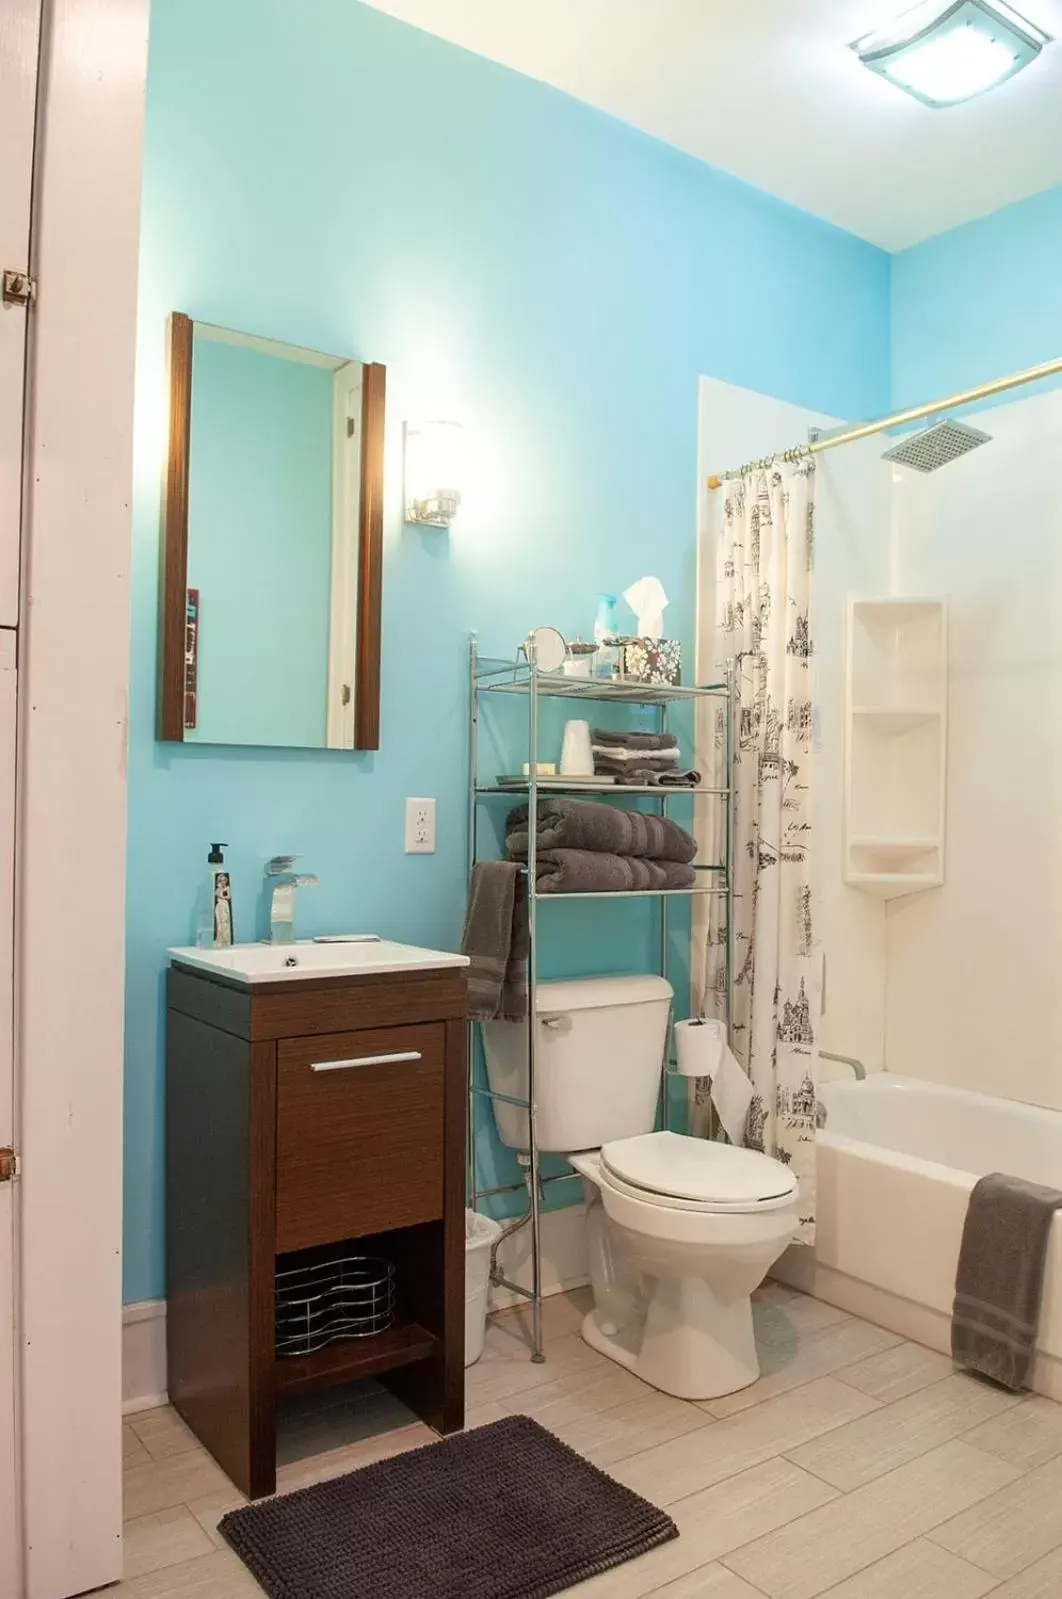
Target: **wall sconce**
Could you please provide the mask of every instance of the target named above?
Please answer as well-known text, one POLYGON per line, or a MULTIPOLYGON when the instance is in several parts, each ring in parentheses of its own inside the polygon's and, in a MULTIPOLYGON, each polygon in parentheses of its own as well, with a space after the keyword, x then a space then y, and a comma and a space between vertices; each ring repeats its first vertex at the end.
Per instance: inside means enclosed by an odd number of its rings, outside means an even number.
POLYGON ((408 523, 449 529, 460 507, 463 476, 464 429, 459 423, 445 421, 405 424, 405 459, 404 466, 405 518, 408 523))

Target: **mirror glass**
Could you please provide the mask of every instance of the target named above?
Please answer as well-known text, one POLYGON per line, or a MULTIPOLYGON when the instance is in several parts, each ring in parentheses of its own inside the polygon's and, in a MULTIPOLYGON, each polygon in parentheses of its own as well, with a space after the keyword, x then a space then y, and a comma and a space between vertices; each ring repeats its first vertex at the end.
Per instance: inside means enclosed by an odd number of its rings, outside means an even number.
POLYGON ((354 749, 355 727, 363 387, 363 364, 197 322, 192 329, 187 499, 186 613, 184 647, 184 741, 212 744, 354 749))

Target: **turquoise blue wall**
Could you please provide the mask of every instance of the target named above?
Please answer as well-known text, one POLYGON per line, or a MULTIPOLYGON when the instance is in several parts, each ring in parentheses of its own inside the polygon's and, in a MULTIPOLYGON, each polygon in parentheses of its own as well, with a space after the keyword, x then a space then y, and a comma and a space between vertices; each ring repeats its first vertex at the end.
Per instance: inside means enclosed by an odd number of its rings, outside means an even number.
MULTIPOLYGON (((706 373, 845 418, 881 413, 889 399, 889 260, 885 254, 549 89, 346 0, 154 0, 146 146, 139 344, 129 819, 126 1300, 162 1294, 162 979, 167 945, 189 939, 209 839, 228 838, 240 936, 263 932, 262 862, 278 851, 297 851, 322 881, 300 903, 301 932, 371 927, 386 935, 453 947, 463 915, 467 632, 478 627, 488 648, 511 650, 531 625, 549 622, 572 634, 592 627, 596 595, 656 571, 673 599, 669 628, 691 642, 697 485, 697 376, 706 373), (388 365, 382 751, 364 756, 160 746, 154 742, 159 486, 164 430, 164 321, 174 307, 201 319, 388 365), (463 515, 448 538, 401 522, 401 421, 428 413, 465 422, 473 465, 463 515), (403 855, 403 796, 438 796, 438 854, 403 855)), ((642 921, 625 924, 621 908, 555 906, 547 911, 566 940, 559 959, 582 971, 631 968, 650 956, 642 921)), ((487 1165, 505 1178, 512 1169, 491 1148, 487 1165)))
POLYGON ((326 736, 332 527, 333 373, 325 367, 283 358, 256 348, 212 339, 198 332, 194 335, 189 499, 188 584, 200 591, 198 727, 187 736, 197 742, 323 746, 326 736))
POLYGON ((1062 356, 1062 188, 1055 188, 924 242, 892 257, 892 394, 895 407, 917 404, 1062 356))

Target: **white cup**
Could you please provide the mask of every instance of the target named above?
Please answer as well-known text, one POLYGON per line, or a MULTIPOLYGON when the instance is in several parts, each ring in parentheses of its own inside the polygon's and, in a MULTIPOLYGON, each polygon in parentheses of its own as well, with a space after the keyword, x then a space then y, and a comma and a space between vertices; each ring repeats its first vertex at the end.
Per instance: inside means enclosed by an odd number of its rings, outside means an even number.
POLYGON ((572 777, 593 777, 594 767, 590 726, 587 721, 571 720, 566 723, 563 738, 560 766, 560 775, 572 777))

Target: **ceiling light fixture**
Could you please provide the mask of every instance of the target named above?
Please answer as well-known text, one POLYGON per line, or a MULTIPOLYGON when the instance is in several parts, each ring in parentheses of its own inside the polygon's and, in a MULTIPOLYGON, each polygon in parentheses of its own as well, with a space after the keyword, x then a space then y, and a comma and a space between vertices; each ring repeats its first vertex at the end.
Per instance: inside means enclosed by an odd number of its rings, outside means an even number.
POLYGON ((902 15, 895 23, 860 40, 852 46, 864 65, 930 107, 943 108, 974 98, 1016 74, 1036 58, 1051 37, 1000 0, 928 0, 902 15))

